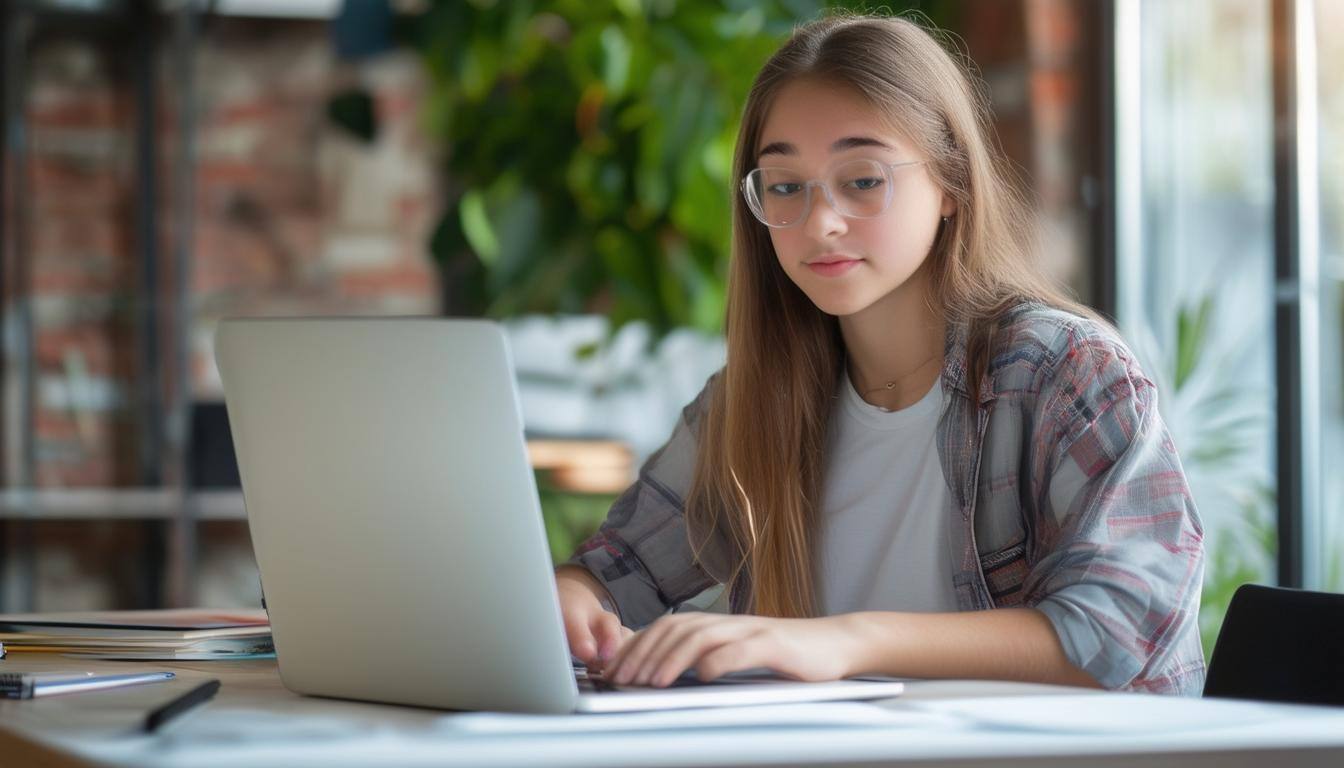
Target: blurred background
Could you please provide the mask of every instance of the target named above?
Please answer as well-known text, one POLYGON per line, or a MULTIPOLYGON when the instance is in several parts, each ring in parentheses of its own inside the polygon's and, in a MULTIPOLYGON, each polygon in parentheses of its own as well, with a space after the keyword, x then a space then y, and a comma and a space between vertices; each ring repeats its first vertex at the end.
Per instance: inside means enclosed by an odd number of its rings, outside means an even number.
MULTIPOLYGON (((259 592, 211 341, 217 319, 234 315, 485 315, 505 322, 515 354, 527 428, 554 556, 560 560, 593 528, 725 354, 721 337, 737 120, 754 73, 794 25, 834 6, 864 10, 865 3, 724 0, 6 0, 0 13, 3 205, 0 210, 0 610, 257 605, 259 592)), ((988 85, 1000 143, 1032 186, 1048 269, 1119 324, 1163 394, 1161 403, 1205 519, 1209 557, 1201 619, 1210 647, 1231 591, 1248 581, 1344 591, 1344 49, 1344 3, 1337 0, 929 0, 880 4, 945 28, 988 85)))

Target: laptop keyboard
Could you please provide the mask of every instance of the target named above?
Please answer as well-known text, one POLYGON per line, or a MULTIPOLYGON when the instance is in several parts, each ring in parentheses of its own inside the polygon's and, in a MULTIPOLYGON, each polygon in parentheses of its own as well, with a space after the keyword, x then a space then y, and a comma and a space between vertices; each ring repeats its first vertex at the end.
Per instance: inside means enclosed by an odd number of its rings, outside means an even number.
POLYGON ((661 688, 651 686, 629 685, 615 686, 600 678, 590 678, 578 677, 577 682, 580 693, 593 693, 616 692, 636 690, 663 690, 676 688, 697 687, 702 687, 727 684, 726 681, 701 681, 693 677, 682 677, 661 688))
POLYGON ((679 688, 693 688, 741 684, 745 682, 786 682, 782 678, 773 675, 753 674, 732 675, 712 681, 701 681, 693 670, 689 670, 668 685, 661 688, 647 685, 637 685, 629 684, 617 686, 607 682, 599 675, 591 675, 582 669, 576 669, 576 682, 581 693, 593 693, 647 690, 663 690, 679 688))

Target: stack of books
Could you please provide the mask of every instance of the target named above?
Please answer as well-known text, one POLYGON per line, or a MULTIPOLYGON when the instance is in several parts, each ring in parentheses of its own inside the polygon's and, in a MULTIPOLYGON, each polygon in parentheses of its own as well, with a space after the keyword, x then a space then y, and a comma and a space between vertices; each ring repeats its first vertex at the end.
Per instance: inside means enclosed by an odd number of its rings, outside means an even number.
POLYGON ((216 660, 265 657, 275 654, 265 610, 221 611, 196 609, 85 612, 28 614, 0 614, 0 642, 7 652, 47 652, 90 658, 136 660, 216 660))

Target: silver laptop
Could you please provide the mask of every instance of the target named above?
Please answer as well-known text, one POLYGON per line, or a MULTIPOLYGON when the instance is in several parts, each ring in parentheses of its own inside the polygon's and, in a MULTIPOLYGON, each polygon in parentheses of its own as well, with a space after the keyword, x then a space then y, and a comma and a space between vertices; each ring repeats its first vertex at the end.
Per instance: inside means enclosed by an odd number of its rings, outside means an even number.
POLYGON ((487 321, 428 319, 242 319, 222 321, 216 336, 216 359, 221 373, 249 522, 283 683, 297 693, 442 708, 547 713, 626 711, 683 707, 891 697, 903 691, 899 680, 857 680, 817 683, 747 678, 662 689, 604 686, 577 673, 568 652, 506 338, 498 325, 487 321))

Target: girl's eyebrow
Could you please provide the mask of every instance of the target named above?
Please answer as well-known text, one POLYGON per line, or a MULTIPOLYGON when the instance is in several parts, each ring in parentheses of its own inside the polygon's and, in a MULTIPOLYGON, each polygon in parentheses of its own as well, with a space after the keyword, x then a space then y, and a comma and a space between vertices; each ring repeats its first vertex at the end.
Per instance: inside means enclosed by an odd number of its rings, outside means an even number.
MULTIPOLYGON (((836 140, 831 146, 831 153, 862 147, 876 147, 891 150, 895 150, 889 144, 873 137, 861 136, 851 136, 836 140)), ((758 155, 758 159, 769 154, 774 154, 788 156, 794 156, 798 154, 797 148, 793 144, 786 142, 772 142, 761 149, 758 155)))
POLYGON ((875 138, 863 136, 852 136, 839 139, 831 145, 831 150, 833 153, 861 147, 875 147, 894 151, 895 148, 891 146, 887 143, 875 138))

